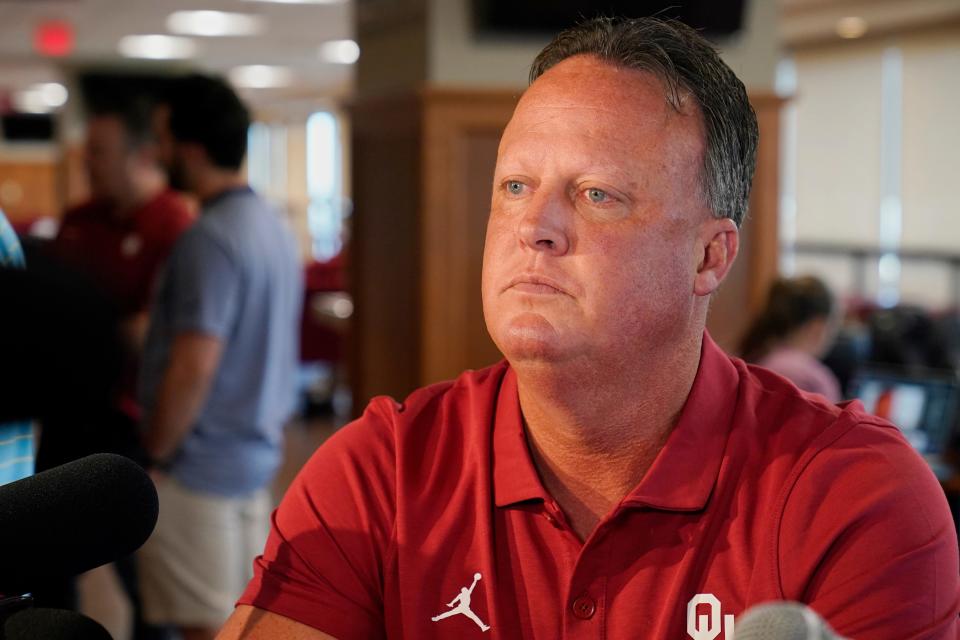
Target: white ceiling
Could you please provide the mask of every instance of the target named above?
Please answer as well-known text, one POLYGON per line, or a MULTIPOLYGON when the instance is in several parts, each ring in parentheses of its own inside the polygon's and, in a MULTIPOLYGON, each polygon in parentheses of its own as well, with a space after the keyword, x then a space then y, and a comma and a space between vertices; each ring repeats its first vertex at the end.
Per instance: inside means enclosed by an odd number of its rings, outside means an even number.
POLYGON ((353 66, 321 62, 317 55, 318 46, 325 41, 354 38, 353 3, 348 1, 325 4, 282 4, 241 0, 0 0, 0 94, 21 89, 32 83, 64 79, 66 70, 94 65, 123 65, 126 69, 156 67, 158 63, 125 59, 117 53, 117 43, 124 36, 134 34, 166 34, 166 18, 175 10, 200 9, 231 11, 260 15, 265 21, 265 30, 259 35, 248 37, 194 37, 198 48, 196 58, 185 63, 196 68, 224 74, 235 66, 258 64, 289 66, 295 76, 290 88, 247 90, 244 94, 258 104, 266 104, 283 99, 341 95, 349 91, 353 76, 353 66), (44 20, 65 20, 74 27, 75 45, 72 55, 62 58, 46 58, 36 53, 32 44, 35 27, 44 20))
POLYGON ((780 38, 784 45, 792 47, 816 46, 842 40, 836 31, 839 20, 852 16, 862 19, 866 28, 865 37, 870 38, 934 27, 939 27, 960 22, 960 0, 780 0, 781 17, 780 24, 780 38))

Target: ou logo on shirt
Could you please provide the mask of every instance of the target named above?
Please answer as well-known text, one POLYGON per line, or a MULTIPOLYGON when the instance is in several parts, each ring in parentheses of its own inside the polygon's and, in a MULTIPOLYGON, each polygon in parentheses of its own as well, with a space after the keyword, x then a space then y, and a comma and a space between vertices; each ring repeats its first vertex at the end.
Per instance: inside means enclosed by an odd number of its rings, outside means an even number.
POLYGON ((714 640, 719 637, 722 631, 724 640, 734 640, 734 615, 729 614, 721 616, 721 602, 712 594, 697 594, 689 602, 687 606, 687 634, 694 640, 714 640), (698 613, 698 605, 708 605, 710 610, 709 614, 698 613))

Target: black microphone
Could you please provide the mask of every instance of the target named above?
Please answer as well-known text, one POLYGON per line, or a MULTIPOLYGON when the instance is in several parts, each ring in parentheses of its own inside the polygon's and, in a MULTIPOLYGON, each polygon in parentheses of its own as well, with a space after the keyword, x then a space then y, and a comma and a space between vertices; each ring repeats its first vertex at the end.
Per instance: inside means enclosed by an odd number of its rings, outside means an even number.
POLYGON ((844 640, 811 608, 795 602, 771 602, 750 608, 735 622, 735 640, 844 640))
POLYGON ((112 640, 110 634, 97 622, 79 613, 65 610, 37 608, 23 610, 7 619, 0 629, 0 640, 112 640))
POLYGON ((122 456, 102 453, 91 455, 0 487, 0 594, 14 595, 31 591, 32 587, 49 580, 73 576, 130 554, 141 546, 153 531, 158 515, 158 497, 152 481, 136 463, 122 456))

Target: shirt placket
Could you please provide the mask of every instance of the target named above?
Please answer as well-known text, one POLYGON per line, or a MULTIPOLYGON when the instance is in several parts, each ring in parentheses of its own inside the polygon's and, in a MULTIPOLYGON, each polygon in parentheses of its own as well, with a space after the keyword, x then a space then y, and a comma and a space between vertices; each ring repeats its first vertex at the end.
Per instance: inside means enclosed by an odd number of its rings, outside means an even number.
POLYGON ((602 640, 605 636, 607 570, 609 551, 608 546, 605 542, 608 523, 602 522, 596 531, 585 544, 581 543, 557 506, 547 504, 544 516, 555 526, 566 531, 571 543, 579 546, 579 552, 572 576, 564 592, 565 601, 563 611, 563 640, 602 640))

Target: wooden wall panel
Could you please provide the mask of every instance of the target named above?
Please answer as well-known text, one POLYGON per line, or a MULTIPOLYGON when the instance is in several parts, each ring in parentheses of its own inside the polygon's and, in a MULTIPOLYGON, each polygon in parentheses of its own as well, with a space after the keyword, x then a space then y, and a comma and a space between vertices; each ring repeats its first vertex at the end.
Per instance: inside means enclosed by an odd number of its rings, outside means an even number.
POLYGON ((355 412, 362 411, 371 397, 387 393, 400 400, 419 385, 420 360, 420 264, 421 105, 417 96, 411 94, 359 102, 351 108, 352 191, 354 199, 351 234, 349 283, 355 307, 351 328, 350 375, 355 412))
POLYGON ((54 162, 3 160, 0 164, 0 207, 12 222, 23 221, 45 216, 58 217, 62 206, 58 164, 54 162))
POLYGON ((424 384, 454 377, 467 368, 479 368, 495 362, 501 357, 487 334, 483 320, 480 293, 480 271, 493 174, 499 138, 515 107, 520 92, 471 90, 433 90, 424 93, 424 119, 425 145, 423 161, 423 194, 422 315, 421 380, 424 384))
POLYGON ((38 153, 38 157, 22 159, 15 154, 0 159, 0 207, 8 218, 15 222, 31 220, 41 217, 60 218, 65 209, 89 198, 89 190, 84 163, 84 149, 82 144, 62 145, 58 150, 51 148, 38 153))
POLYGON ((483 132, 469 138, 463 148, 467 182, 466 202, 468 207, 466 232, 469 239, 469 267, 467 275, 468 313, 465 330, 466 348, 464 359, 467 367, 478 368, 497 362, 503 357, 488 334, 482 310, 481 278, 484 244, 491 199, 493 177, 500 133, 483 132))

